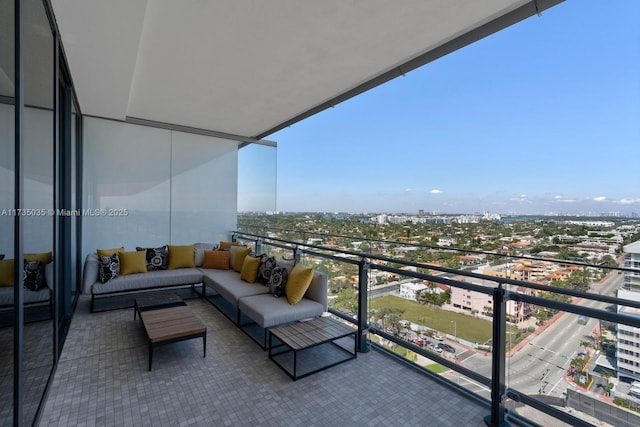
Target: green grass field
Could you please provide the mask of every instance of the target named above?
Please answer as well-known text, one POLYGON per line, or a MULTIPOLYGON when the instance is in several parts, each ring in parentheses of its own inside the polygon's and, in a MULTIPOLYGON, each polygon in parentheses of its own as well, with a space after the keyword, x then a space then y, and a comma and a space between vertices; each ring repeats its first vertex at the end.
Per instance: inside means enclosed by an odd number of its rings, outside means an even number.
POLYGON ((482 344, 488 341, 492 335, 492 322, 463 314, 447 311, 439 308, 423 305, 413 301, 394 296, 383 296, 370 300, 370 309, 375 309, 384 307, 391 309, 404 310, 401 318, 440 331, 440 333, 454 335, 454 320, 456 324, 457 336, 468 341, 482 344))
POLYGON ((450 369, 442 365, 435 363, 434 364, 426 365, 425 368, 426 369, 434 373, 439 374, 440 374, 449 370, 450 369))

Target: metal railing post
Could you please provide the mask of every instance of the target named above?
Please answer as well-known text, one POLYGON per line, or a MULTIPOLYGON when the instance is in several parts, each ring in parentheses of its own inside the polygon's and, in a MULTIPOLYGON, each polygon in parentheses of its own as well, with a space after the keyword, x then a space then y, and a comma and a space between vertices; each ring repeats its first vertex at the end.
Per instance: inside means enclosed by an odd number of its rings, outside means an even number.
POLYGON ((369 352, 370 346, 366 335, 368 328, 368 279, 369 265, 364 258, 359 262, 358 270, 359 274, 358 295, 358 302, 357 323, 358 329, 357 340, 357 351, 364 353, 369 352))
POLYGON ((506 293, 501 284, 498 284, 498 287, 493 290, 493 314, 492 358, 491 397, 491 414, 485 417, 485 423, 489 426, 508 426, 505 420, 505 409, 503 398, 506 389, 505 382, 506 348, 506 293))

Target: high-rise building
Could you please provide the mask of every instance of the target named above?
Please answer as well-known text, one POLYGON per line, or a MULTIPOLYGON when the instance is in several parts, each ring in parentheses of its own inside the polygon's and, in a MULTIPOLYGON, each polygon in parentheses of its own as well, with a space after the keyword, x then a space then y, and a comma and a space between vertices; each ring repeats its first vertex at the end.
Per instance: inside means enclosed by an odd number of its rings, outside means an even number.
MULTIPOLYGON (((617 335, 618 342, 616 355, 617 363, 617 373, 618 379, 623 379, 635 381, 640 381, 640 328, 619 324, 617 335)), ((640 241, 624 246, 625 260, 623 265, 627 268, 632 268, 639 269, 639 272, 625 272, 623 282, 618 292, 618 297, 621 298, 640 302, 640 241)), ((633 308, 622 306, 618 306, 618 312, 623 313, 640 316, 640 309, 633 308)))

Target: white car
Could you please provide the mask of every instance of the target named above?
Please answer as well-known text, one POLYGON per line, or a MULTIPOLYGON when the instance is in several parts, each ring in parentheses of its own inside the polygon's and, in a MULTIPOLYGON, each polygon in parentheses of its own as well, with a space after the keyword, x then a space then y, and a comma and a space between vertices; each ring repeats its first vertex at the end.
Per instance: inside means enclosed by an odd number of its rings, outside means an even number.
POLYGON ((429 349, 438 353, 442 353, 444 351, 436 345, 432 343, 428 345, 428 347, 429 349))
POLYGON ((443 341, 443 337, 438 334, 434 334, 432 337, 436 340, 441 341, 443 341))

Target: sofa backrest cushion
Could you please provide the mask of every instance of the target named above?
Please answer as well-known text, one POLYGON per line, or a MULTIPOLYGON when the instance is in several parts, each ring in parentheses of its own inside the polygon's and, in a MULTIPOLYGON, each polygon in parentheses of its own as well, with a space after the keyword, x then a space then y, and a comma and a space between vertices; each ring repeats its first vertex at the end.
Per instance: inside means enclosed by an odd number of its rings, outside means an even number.
POLYGON ((310 284, 304 296, 309 299, 316 301, 323 305, 324 311, 328 311, 328 277, 325 273, 314 271, 314 274, 310 284))
POLYGON ((194 246, 194 261, 196 267, 202 267, 204 262, 204 251, 210 251, 214 250, 218 247, 216 244, 206 243, 195 243, 194 246))

